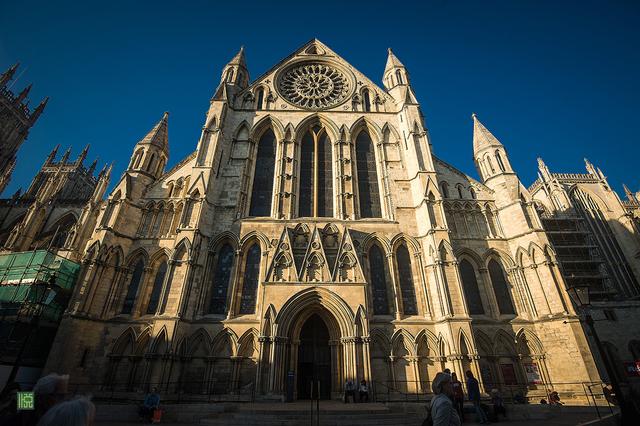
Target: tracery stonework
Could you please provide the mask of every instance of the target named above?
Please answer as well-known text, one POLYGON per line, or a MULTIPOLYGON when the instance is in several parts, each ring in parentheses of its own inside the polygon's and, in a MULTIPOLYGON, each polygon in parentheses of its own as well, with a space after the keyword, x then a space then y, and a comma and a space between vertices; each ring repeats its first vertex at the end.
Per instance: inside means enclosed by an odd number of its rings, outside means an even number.
POLYGON ((333 66, 325 63, 303 62, 286 69, 279 76, 278 89, 285 100, 299 107, 316 110, 329 108, 339 105, 347 99, 353 89, 349 79, 344 72, 333 66))

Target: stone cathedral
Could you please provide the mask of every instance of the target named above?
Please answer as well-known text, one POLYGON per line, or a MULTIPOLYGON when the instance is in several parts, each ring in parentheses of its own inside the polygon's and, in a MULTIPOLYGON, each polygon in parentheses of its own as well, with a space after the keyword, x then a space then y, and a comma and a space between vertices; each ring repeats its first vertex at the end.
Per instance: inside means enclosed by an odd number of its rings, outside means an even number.
MULTIPOLYGON (((78 254, 83 264, 73 297, 51 351, 46 370, 71 374, 74 382, 92 384, 116 392, 140 392, 157 385, 163 394, 224 395, 254 394, 256 398, 281 398, 291 388, 296 399, 308 398, 310 383, 318 384, 322 398, 339 398, 346 380, 367 380, 378 394, 430 392, 430 380, 446 367, 461 375, 471 369, 487 391, 494 387, 520 389, 529 396, 542 395, 551 388, 567 394, 584 392, 582 383, 602 380, 597 363, 566 289, 576 279, 590 280, 595 295, 617 313, 616 300, 638 315, 639 276, 638 199, 632 193, 624 203, 609 187, 603 174, 588 162, 588 174, 553 174, 540 159, 540 179, 527 189, 513 170, 505 146, 473 115, 473 140, 468 143, 480 178, 476 180, 437 158, 406 68, 390 49, 380 87, 319 41, 313 39, 252 82, 242 49, 223 69, 194 152, 166 171, 170 147, 167 112, 133 148, 130 164, 105 201, 92 203, 96 216, 78 254)), ((631 358, 626 349, 640 351, 640 342, 627 339, 639 334, 637 317, 620 315, 607 337, 621 359, 631 358)))

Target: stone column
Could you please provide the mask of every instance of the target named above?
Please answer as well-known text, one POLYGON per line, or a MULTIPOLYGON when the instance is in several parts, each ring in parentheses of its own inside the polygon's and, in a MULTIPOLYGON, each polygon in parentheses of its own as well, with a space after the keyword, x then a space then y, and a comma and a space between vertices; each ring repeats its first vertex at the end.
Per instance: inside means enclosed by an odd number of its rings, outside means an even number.
POLYGON ((488 300, 489 304, 488 309, 489 307, 490 314, 494 319, 498 319, 500 315, 497 306, 497 302, 492 286, 489 274, 487 268, 482 267, 478 269, 481 276, 484 286, 485 290, 485 294, 488 300), (491 290, 488 289, 491 288, 491 290))
POLYGON ((371 339, 368 335, 362 338, 362 357, 364 365, 363 364, 364 379, 370 386, 371 378, 371 368, 370 347, 370 343, 371 339))
POLYGON ((243 357, 239 356, 231 356, 230 359, 232 364, 231 381, 229 389, 231 394, 236 394, 239 386, 238 386, 240 375, 240 371, 242 363, 243 357))
POLYGON ((332 378, 332 392, 337 393, 341 391, 341 387, 344 380, 343 375, 344 372, 340 360, 339 352, 340 346, 340 342, 337 340, 330 340, 329 343, 331 354, 332 378))
POLYGON ((270 392, 275 393, 282 393, 284 389, 283 386, 285 363, 286 365, 286 345, 288 341, 288 338, 280 336, 273 337, 273 344, 274 348, 273 359, 271 364, 270 379, 270 392))
POLYGON ((355 381, 357 377, 356 361, 355 350, 355 337, 344 337, 340 339, 342 344, 344 353, 344 366, 345 380, 350 380, 355 381))
POLYGON ((89 298, 87 294, 91 291, 91 287, 96 285, 94 278, 100 263, 95 260, 88 260, 85 264, 85 273, 82 282, 78 287, 78 293, 75 295, 76 301, 71 311, 79 313, 83 313, 89 298))

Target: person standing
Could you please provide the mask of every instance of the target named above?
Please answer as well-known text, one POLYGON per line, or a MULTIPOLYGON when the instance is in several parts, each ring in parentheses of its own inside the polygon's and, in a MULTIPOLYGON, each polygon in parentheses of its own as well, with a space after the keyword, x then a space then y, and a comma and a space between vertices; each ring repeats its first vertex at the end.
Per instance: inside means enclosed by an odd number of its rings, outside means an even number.
POLYGON ((477 415, 481 424, 485 424, 489 423, 487 416, 481 406, 479 384, 478 380, 474 378, 473 374, 469 369, 466 373, 467 379, 467 388, 469 399, 473 404, 477 415))
POLYGON ((347 380, 345 384, 344 399, 344 403, 348 403, 349 396, 350 398, 351 396, 352 402, 356 403, 355 396, 355 387, 354 383, 350 380, 347 380))
POLYGON ((462 384, 457 378, 456 372, 451 374, 451 380, 453 391, 453 400, 454 406, 458 413, 462 423, 464 420, 464 394, 462 384))
POLYGON ((365 402, 363 401, 369 402, 369 393, 367 384, 365 380, 362 380, 359 387, 359 401, 361 402, 365 402))
POLYGON ((451 378, 448 374, 441 372, 436 375, 432 383, 432 390, 435 396, 431 401, 430 408, 430 416, 434 426, 461 426, 461 421, 452 403, 453 393, 451 378))

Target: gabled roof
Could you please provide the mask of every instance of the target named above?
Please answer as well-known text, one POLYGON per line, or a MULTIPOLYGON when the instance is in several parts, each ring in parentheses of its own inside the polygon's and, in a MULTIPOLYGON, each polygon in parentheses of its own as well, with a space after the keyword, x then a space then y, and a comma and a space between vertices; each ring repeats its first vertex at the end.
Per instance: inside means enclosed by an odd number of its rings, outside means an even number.
POLYGON ((252 81, 242 92, 249 90, 255 86, 255 84, 259 82, 282 67, 289 62, 297 58, 310 57, 331 59, 350 69, 354 74, 368 85, 379 90, 381 94, 386 95, 386 90, 382 88, 377 84, 372 81, 343 58, 323 43, 317 39, 313 38, 289 55, 281 60, 261 75, 252 81))
POLYGON ((405 68, 403 64, 401 62, 395 55, 391 49, 392 48, 388 48, 388 56, 384 72, 386 76, 387 72, 395 68, 405 68))

